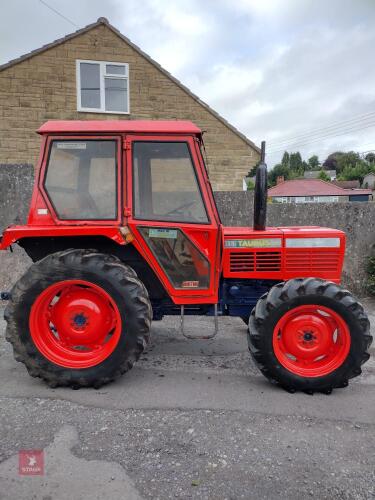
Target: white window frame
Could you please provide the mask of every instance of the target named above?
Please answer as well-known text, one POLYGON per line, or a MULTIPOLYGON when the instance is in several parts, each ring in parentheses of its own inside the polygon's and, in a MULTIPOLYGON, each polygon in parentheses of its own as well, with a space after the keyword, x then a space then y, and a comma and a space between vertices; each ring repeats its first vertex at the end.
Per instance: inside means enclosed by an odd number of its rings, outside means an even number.
POLYGON ((130 88, 129 67, 129 63, 123 63, 106 61, 86 60, 76 60, 76 79, 77 101, 77 111, 82 112, 116 114, 130 115, 130 88), (94 64, 99 65, 100 75, 100 98, 101 108, 86 108, 81 106, 81 87, 80 64, 83 63, 94 64), (107 77, 113 79, 127 80, 127 111, 107 111, 105 108, 105 78, 107 77), (106 72, 106 65, 120 66, 125 67, 125 75, 111 74, 106 72))
POLYGON ((281 196, 276 196, 278 197, 273 197, 273 200, 277 203, 289 203, 290 201, 289 197, 281 196))

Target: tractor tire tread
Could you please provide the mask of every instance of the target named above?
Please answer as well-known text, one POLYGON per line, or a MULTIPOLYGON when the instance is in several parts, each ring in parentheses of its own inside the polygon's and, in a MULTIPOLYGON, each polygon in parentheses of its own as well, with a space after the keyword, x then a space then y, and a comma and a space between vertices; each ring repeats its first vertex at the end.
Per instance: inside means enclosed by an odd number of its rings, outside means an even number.
MULTIPOLYGON (((317 392, 329 394, 336 388, 346 387, 349 380, 361 374, 361 367, 370 357, 368 350, 373 339, 370 333, 370 323, 361 303, 354 298, 349 291, 332 282, 317 278, 297 278, 276 285, 266 294, 261 297, 250 314, 248 334, 248 344, 250 353, 255 363, 266 378, 282 387, 289 392, 294 392, 301 390, 310 394, 317 392), (313 379, 304 378, 306 388, 297 377, 292 381, 293 377, 286 378, 282 377, 282 371, 270 366, 269 357, 262 346, 263 337, 267 335, 267 321, 271 312, 281 306, 302 298, 307 295, 321 296, 349 310, 359 332, 359 345, 355 355, 350 353, 350 367, 344 375, 335 380, 331 377, 326 384, 323 379, 318 382, 313 379)), ((268 336, 273 333, 268 332, 268 336)))
POLYGON ((116 379, 129 370, 138 359, 150 340, 150 330, 152 315, 152 309, 147 290, 144 285, 138 278, 134 270, 122 262, 115 256, 101 253, 94 249, 69 249, 49 255, 32 265, 29 269, 12 288, 11 298, 4 312, 4 317, 7 323, 6 334, 6 340, 12 344, 15 360, 24 364, 32 377, 38 377, 42 379, 51 387, 69 387, 76 389, 83 387, 90 387, 98 388, 116 379), (60 369, 54 370, 54 365, 41 356, 38 357, 30 335, 27 343, 20 340, 17 318, 28 299, 29 292, 36 280, 40 282, 46 281, 46 287, 50 283, 46 280, 51 276, 51 269, 55 270, 57 268, 62 270, 67 268, 79 271, 84 270, 104 276, 120 290, 126 291, 131 298, 135 312, 135 328, 132 334, 137 337, 117 368, 110 374, 101 376, 94 380, 90 377, 73 378, 69 369, 64 370, 60 369))

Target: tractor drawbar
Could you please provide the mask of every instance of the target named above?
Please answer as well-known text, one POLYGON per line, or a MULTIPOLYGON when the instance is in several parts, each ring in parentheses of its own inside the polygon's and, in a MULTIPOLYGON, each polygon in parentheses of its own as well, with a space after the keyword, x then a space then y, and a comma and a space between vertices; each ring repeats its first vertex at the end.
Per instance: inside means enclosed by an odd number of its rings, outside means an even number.
POLYGON ((258 167, 257 166, 254 196, 254 207, 253 226, 254 230, 265 230, 266 224, 267 200, 267 166, 265 162, 265 141, 262 141, 261 146, 261 152, 260 163, 258 167))

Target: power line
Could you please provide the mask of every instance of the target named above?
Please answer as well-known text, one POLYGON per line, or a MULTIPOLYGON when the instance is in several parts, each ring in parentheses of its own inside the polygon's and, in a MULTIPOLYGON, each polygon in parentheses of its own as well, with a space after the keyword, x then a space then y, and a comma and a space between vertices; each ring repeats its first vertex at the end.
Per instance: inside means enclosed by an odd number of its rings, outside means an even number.
POLYGON ((48 8, 60 17, 62 18, 77 28, 79 28, 80 27, 71 20, 62 14, 54 8, 48 4, 43 0, 39 0, 39 2, 46 6, 48 8))
POLYGON ((375 123, 375 115, 371 120, 367 120, 356 124, 352 123, 348 123, 342 127, 330 130, 320 134, 316 134, 311 136, 305 136, 295 140, 288 143, 278 145, 270 144, 270 150, 276 151, 283 150, 291 148, 298 146, 302 144, 307 144, 330 137, 334 137, 344 135, 349 132, 355 132, 355 131, 370 127, 375 123))
POLYGON ((301 134, 294 136, 288 136, 281 140, 277 140, 272 144, 277 145, 297 139, 301 137, 314 135, 329 129, 334 128, 341 127, 345 125, 350 124, 353 122, 362 121, 371 118, 375 115, 375 111, 364 114, 358 115, 347 120, 343 120, 339 122, 335 122, 325 127, 314 129, 307 130, 301 134))
POLYGON ((357 122, 361 123, 373 118, 375 115, 375 111, 363 115, 359 115, 351 119, 335 123, 322 128, 310 130, 296 136, 290 136, 287 138, 271 143, 273 147, 277 147, 281 146, 286 143, 288 144, 296 140, 303 139, 307 137, 311 137, 326 131, 333 131, 341 128, 348 125, 351 125, 357 122))
POLYGON ((319 137, 317 137, 307 141, 302 141, 293 142, 284 146, 280 149, 271 150, 268 154, 272 154, 284 151, 291 148, 300 147, 314 143, 318 142, 327 138, 333 137, 337 137, 342 135, 346 135, 347 133, 354 132, 375 126, 375 121, 362 127, 357 126, 353 128, 346 129, 339 132, 335 131, 332 132, 319 137))

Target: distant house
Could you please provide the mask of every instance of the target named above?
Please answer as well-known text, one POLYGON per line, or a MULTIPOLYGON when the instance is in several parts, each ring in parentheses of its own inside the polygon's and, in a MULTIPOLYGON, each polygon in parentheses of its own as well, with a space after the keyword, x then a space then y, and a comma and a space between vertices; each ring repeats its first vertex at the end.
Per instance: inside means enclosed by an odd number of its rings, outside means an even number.
POLYGON ((362 185, 363 188, 368 188, 374 190, 375 188, 375 174, 373 173, 369 173, 364 177, 362 185))
MULTIPOLYGON (((304 174, 304 178, 307 179, 318 179, 320 174, 320 171, 305 171, 304 174)), ((323 171, 327 174, 331 181, 335 180, 336 178, 336 170, 325 170, 323 171)))
POLYGON ((369 189, 345 189, 334 184, 317 179, 298 179, 281 182, 268 190, 268 195, 273 203, 314 203, 327 202, 368 201, 372 199, 372 191, 369 189))

